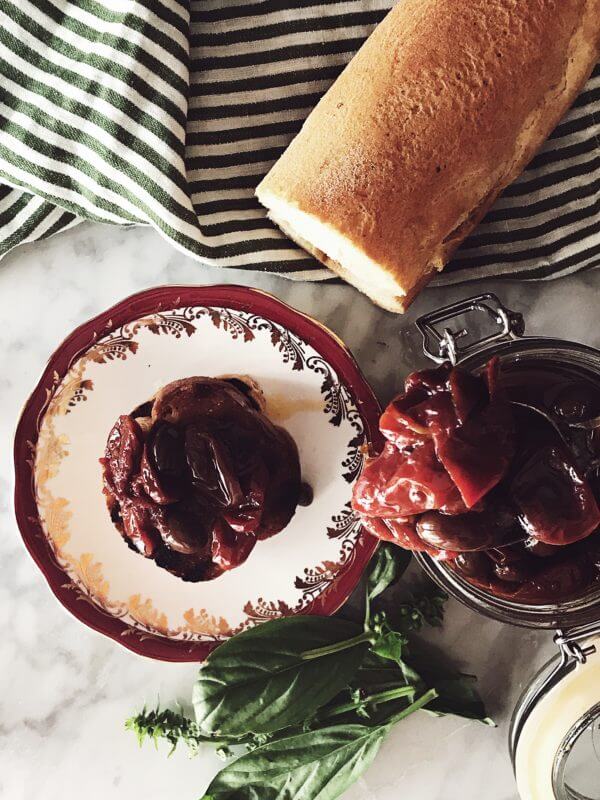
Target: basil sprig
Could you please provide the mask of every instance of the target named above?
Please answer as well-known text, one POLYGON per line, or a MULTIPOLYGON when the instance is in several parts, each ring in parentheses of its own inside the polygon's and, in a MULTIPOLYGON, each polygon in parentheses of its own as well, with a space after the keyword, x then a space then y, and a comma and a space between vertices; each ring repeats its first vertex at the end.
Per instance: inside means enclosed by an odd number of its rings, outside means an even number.
POLYGON ((197 753, 205 742, 213 743, 225 757, 232 755, 231 746, 244 745, 246 753, 230 761, 212 782, 202 800, 335 800, 367 769, 392 726, 421 708, 437 715, 451 713, 491 724, 471 676, 457 675, 446 670, 434 672, 426 660, 422 666, 412 652, 410 636, 426 624, 441 625, 444 595, 426 592, 394 607, 394 624, 383 610, 373 608, 373 602, 404 572, 408 562, 405 552, 384 543, 375 554, 366 583, 365 614, 363 625, 336 618, 300 616, 270 621, 234 636, 215 650, 201 667, 193 691, 194 720, 172 710, 146 710, 127 721, 127 727, 136 733, 141 743, 146 737, 169 740, 173 750, 179 741, 186 743, 192 755, 197 753))

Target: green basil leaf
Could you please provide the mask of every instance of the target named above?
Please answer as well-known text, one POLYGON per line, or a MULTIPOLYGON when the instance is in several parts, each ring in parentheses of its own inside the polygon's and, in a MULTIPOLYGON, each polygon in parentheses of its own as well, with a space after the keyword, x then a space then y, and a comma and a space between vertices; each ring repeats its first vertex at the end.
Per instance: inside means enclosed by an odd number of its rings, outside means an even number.
POLYGON ((306 660, 301 657, 303 652, 345 641, 359 634, 361 629, 351 622, 330 617, 298 616, 270 621, 232 637, 216 649, 201 667, 193 692, 193 701, 198 728, 201 733, 228 737, 245 736, 251 733, 270 733, 304 721, 345 687, 356 674, 369 646, 365 643, 320 657, 306 660))
POLYGON ((367 581, 367 597, 370 602, 399 579, 409 565, 411 558, 410 552, 390 543, 385 542, 380 544, 371 562, 369 575, 367 581))
POLYGON ((420 691, 425 690, 425 684, 419 672, 404 658, 398 661, 388 659, 370 651, 365 658, 358 673, 352 684, 364 688, 372 688, 382 689, 389 685, 398 685, 402 683, 413 686, 420 691))
POLYGON ((401 635, 394 631, 390 630, 382 634, 372 646, 371 650, 376 655, 394 662, 399 665, 402 663, 402 650, 406 642, 405 638, 401 635))
POLYGON ((390 626, 386 612, 380 611, 370 616, 368 621, 369 629, 372 638, 371 653, 380 658, 390 660, 401 666, 403 662, 403 650, 408 644, 408 640, 404 633, 394 629, 390 626))
POLYGON ((364 676, 373 680, 378 684, 390 680, 397 671, 397 666, 387 660, 381 658, 369 652, 362 663, 360 670, 354 683, 364 676))
POLYGON ((480 721, 487 725, 495 726, 494 722, 487 714, 485 706, 476 689, 476 678, 470 675, 458 674, 454 676, 436 679, 434 684, 439 696, 428 706, 427 710, 438 715, 445 715, 449 714, 480 721))
MULTIPOLYGON (((406 667, 421 676, 423 684, 428 687, 435 687, 438 697, 428 705, 427 711, 441 715, 449 714, 480 721, 487 725, 496 725, 488 716, 485 705, 477 690, 477 680, 474 676, 458 672, 444 657, 436 647, 427 646, 417 654, 412 652, 408 658, 410 665, 406 667)), ((365 667, 370 661, 370 657, 364 661, 365 667)))
POLYGON ((217 775, 208 788, 203 800, 333 800, 341 795, 351 784, 355 782, 372 762, 390 726, 369 727, 362 725, 336 725, 275 740, 248 753, 226 767, 217 775))

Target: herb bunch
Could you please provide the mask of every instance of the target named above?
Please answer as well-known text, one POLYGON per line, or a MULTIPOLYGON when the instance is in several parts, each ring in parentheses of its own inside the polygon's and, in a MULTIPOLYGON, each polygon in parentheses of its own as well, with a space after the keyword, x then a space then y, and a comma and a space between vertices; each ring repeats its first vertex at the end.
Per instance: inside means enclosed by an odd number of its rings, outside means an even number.
POLYGON ((410 635, 425 625, 441 625, 445 596, 429 591, 395 608, 396 625, 373 602, 400 577, 408 562, 400 549, 385 543, 379 548, 373 560, 366 587, 365 619, 362 625, 334 617, 299 616, 270 621, 232 637, 211 654, 201 667, 192 694, 195 719, 168 709, 144 710, 125 723, 136 734, 141 744, 146 739, 169 741, 172 752, 181 741, 195 756, 203 743, 212 743, 229 762, 213 780, 202 800, 335 800, 366 770, 392 727, 421 708, 433 714, 453 714, 492 724, 475 689, 473 676, 432 671, 431 665, 421 667, 410 649, 410 635), (241 746, 242 755, 233 756, 231 747, 241 746))

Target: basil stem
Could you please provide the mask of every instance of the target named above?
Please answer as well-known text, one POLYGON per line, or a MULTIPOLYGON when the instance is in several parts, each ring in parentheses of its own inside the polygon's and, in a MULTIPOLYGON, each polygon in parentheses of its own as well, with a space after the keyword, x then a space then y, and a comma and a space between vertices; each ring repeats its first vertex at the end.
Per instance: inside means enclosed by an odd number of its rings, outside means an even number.
POLYGON ((365 696, 365 697, 336 706, 328 710, 323 714, 317 714, 313 721, 320 722, 371 705, 376 705, 388 702, 405 697, 414 697, 415 692, 415 688, 411 686, 401 686, 392 689, 365 696))
POLYGON ((358 635, 342 641, 333 644, 304 651, 301 654, 301 660, 310 660, 338 653, 365 643, 373 644, 375 640, 374 634, 368 630, 358 635))
POLYGON ((390 718, 387 724, 392 725, 400 721, 430 703, 438 697, 438 692, 434 689, 430 689, 422 695, 422 696, 390 718))

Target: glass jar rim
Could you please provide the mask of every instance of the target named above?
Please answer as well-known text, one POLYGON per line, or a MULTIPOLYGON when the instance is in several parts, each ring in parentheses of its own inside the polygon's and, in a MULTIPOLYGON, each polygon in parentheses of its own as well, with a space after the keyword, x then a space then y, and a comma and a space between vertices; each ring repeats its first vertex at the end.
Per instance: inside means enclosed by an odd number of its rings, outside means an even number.
MULTIPOLYGON (((480 366, 494 356, 529 354, 537 350, 543 352, 553 348, 561 354, 570 354, 578 362, 580 357, 596 360, 598 376, 600 379, 600 349, 587 345, 569 340, 552 337, 536 336, 521 336, 516 338, 499 340, 481 347, 470 351, 457 361, 457 365, 467 368, 480 366)), ((588 368, 592 369, 591 365, 587 364, 588 368)))
POLYGON ((475 586, 459 576, 456 572, 425 553, 414 552, 415 559, 428 575, 451 596, 473 610, 498 621, 522 627, 557 630, 586 624, 600 619, 600 588, 575 599, 554 604, 534 604, 520 603, 500 598, 475 586))

